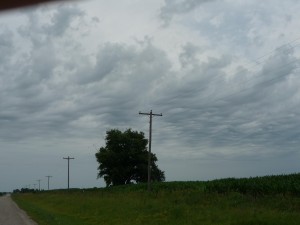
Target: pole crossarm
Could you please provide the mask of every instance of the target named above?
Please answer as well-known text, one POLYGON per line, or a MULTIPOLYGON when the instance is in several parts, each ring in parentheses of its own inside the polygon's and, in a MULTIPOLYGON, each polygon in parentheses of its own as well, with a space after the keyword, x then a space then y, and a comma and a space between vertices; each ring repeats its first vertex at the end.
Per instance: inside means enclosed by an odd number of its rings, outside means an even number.
POLYGON ((147 115, 152 116, 150 115, 155 116, 162 116, 162 113, 160 114, 151 113, 152 111, 149 113, 145 113, 139 112, 140 115, 147 115))
POLYGON ((63 159, 68 159, 66 160, 74 159, 76 158, 67 157, 63 157, 63 159))
POLYGON ((150 120, 149 125, 150 123, 149 128, 149 142, 148 159, 148 191, 152 190, 151 189, 150 185, 151 181, 151 150, 152 134, 152 117, 155 116, 162 116, 162 112, 161 114, 158 114, 152 113, 152 110, 150 110, 150 113, 147 113, 139 112, 140 115, 145 115, 149 116, 150 120))

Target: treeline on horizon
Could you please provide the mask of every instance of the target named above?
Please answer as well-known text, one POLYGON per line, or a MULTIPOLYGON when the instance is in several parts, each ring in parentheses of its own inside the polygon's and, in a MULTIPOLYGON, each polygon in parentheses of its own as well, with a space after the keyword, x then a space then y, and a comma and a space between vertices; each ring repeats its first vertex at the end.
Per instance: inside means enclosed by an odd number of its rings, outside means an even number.
MULTIPOLYGON (((232 178, 218 179, 210 181, 185 181, 163 182, 157 182, 152 184, 152 192, 167 191, 182 191, 186 190, 195 191, 201 191, 209 193, 227 194, 233 192, 256 197, 266 195, 278 194, 287 195, 300 196, 300 173, 294 173, 296 174, 280 175, 274 175, 258 177, 242 178, 232 178)), ((98 191, 135 191, 147 191, 147 183, 140 183, 138 184, 131 184, 107 187, 103 188, 95 188, 83 189, 75 188, 68 190, 64 189, 56 190, 51 190, 50 192, 62 191, 71 192, 75 192, 79 191, 83 192, 98 191)), ((13 191, 16 193, 29 193, 27 192, 35 193, 40 191, 33 189, 24 189, 18 190, 18 189, 13 191)))

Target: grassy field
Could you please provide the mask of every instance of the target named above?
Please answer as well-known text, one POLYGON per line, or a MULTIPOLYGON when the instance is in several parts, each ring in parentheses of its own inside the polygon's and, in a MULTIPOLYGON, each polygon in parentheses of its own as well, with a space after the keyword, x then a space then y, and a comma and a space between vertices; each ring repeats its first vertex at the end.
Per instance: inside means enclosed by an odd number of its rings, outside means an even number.
POLYGON ((63 191, 64 190, 36 193, 14 194, 12 198, 40 225, 52 225, 56 224, 73 225, 118 224, 126 224, 130 225, 139 224, 173 224, 230 225, 287 225, 300 224, 300 194, 297 190, 300 186, 300 174, 246 179, 226 179, 207 182, 175 182, 154 184, 152 193, 147 193, 145 184, 139 185, 122 186, 110 188, 63 191))

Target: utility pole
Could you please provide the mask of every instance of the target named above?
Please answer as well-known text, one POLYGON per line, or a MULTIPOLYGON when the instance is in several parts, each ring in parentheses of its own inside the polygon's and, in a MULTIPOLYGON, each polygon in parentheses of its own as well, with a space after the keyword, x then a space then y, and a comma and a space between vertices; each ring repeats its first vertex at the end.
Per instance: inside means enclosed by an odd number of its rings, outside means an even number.
POLYGON ((50 175, 46 176, 48 179, 48 191, 49 189, 49 181, 52 176, 48 176, 50 175))
POLYGON ((150 185, 151 181, 151 149, 152 133, 152 117, 155 116, 162 116, 162 114, 156 114, 152 113, 152 110, 150 110, 150 113, 145 113, 139 112, 140 115, 146 115, 150 117, 149 134, 149 142, 148 159, 148 191, 152 190, 151 189, 150 185))
POLYGON ((67 159, 68 161, 68 190, 69 188, 69 162, 71 159, 75 159, 74 158, 70 158, 69 156, 66 158, 64 157, 63 159, 67 159))
POLYGON ((39 185, 39 192, 40 190, 40 183, 41 179, 36 180, 38 181, 39 185))

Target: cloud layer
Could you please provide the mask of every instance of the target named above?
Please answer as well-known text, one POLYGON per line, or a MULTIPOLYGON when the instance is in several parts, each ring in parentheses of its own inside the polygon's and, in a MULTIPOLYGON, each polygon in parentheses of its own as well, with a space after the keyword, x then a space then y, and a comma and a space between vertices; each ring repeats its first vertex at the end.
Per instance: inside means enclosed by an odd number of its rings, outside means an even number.
MULTIPOLYGON (((17 11, 2 15, 4 21, 0 26, 0 100, 1 104, 0 119, 0 145, 3 155, 1 170, 8 168, 15 156, 18 162, 17 168, 25 173, 8 183, 3 189, 16 188, 42 176, 60 174, 65 167, 62 157, 75 155, 76 186, 97 186, 94 153, 104 142, 105 130, 115 128, 125 129, 130 127, 148 133, 148 118, 137 115, 139 111, 151 111, 164 114, 162 118, 154 118, 153 130, 153 150, 158 156, 160 165, 166 172, 167 180, 208 179, 225 176, 250 176, 271 173, 295 172, 298 168, 292 163, 286 166, 275 166, 299 157, 298 149, 300 132, 299 105, 299 34, 295 31, 300 19, 296 9, 300 7, 295 1, 275 2, 279 4, 262 3, 258 1, 243 3, 239 1, 160 1, 147 2, 149 11, 138 3, 123 2, 121 7, 114 1, 101 7, 101 3, 95 1, 72 4, 61 4, 17 11), (47 165, 38 172, 33 172, 42 165, 47 165), (282 8, 290 9, 284 14, 282 8), (200 172, 205 168, 211 172, 200 172)), ((64 175, 57 175, 56 187, 63 187, 64 175)), ((12 177, 2 173, 0 178, 12 177)))

